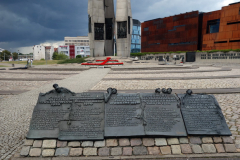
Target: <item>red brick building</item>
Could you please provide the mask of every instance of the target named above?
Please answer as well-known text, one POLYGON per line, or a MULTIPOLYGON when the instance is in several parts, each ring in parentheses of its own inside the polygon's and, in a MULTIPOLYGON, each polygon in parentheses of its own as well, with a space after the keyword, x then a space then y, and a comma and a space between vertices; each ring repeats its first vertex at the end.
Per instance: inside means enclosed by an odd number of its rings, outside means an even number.
POLYGON ((239 3, 229 4, 229 6, 222 7, 221 10, 205 13, 200 13, 196 11, 191 12, 163 18, 161 18, 143 22, 141 26, 142 37, 141 38, 142 49, 141 52, 158 52, 181 51, 211 50, 215 49, 219 50, 224 49, 240 49, 240 1, 239 3))
POLYGON ((141 36, 142 42, 142 52, 154 52, 177 51, 188 51, 197 50, 198 44, 198 30, 199 18, 199 14, 198 10, 193 12, 187 13, 169 17, 152 20, 142 23, 142 38, 141 36))

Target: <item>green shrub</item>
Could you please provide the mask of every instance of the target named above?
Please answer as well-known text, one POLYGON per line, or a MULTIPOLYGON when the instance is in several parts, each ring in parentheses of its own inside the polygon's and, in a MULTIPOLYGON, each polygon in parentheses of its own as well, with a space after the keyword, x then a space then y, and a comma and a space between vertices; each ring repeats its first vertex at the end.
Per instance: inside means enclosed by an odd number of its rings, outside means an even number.
POLYGON ((81 55, 77 55, 76 58, 82 58, 82 56, 81 55))
POLYGON ((64 60, 68 59, 68 56, 63 53, 59 53, 57 58, 59 58, 56 60, 64 60))
POLYGON ((62 53, 54 52, 52 58, 54 60, 64 60, 68 59, 68 56, 61 52, 62 53))
POLYGON ((60 64, 73 63, 81 63, 86 62, 84 58, 75 58, 73 59, 68 59, 60 61, 57 63, 60 64))
POLYGON ((220 52, 226 53, 231 51, 240 52, 240 49, 227 49, 223 50, 212 50, 200 51, 197 52, 205 52, 209 53, 220 52))
POLYGON ((46 59, 43 58, 39 60, 41 60, 42 61, 46 59))

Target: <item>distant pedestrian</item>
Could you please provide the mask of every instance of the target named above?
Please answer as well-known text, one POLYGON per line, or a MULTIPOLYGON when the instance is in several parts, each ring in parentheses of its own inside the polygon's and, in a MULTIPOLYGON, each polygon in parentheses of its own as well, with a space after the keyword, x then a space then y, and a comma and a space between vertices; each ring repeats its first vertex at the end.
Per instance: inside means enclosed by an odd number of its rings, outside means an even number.
POLYGON ((28 58, 26 68, 29 67, 30 60, 28 58))
POLYGON ((32 68, 33 59, 31 59, 31 66, 32 68))

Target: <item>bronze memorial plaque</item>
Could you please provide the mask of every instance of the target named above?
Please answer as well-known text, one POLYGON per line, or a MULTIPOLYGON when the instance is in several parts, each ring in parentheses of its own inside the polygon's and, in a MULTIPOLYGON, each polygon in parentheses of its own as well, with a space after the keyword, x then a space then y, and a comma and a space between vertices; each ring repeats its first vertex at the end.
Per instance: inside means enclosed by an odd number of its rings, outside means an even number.
POLYGON ((67 120, 69 111, 68 108, 71 106, 72 102, 69 98, 69 97, 74 96, 70 93, 63 93, 65 94, 59 93, 51 93, 47 94, 40 94, 38 100, 37 104, 34 109, 31 120, 28 135, 27 133, 27 138, 35 139, 54 138, 58 138, 59 130, 59 126, 58 126, 60 121, 67 120))
POLYGON ((191 94, 181 95, 181 99, 182 103, 181 109, 183 116, 186 128, 187 131, 189 135, 209 135, 228 136, 232 135, 226 123, 225 119, 223 115, 220 107, 217 101, 213 95, 206 95, 202 94, 196 95, 192 95, 191 94))
POLYGON ((112 95, 109 101, 106 105, 105 110, 105 137, 118 137, 141 136, 187 136, 181 113, 180 108, 180 100, 176 96, 172 94, 156 93, 134 94, 124 94, 120 94, 112 95))
POLYGON ((59 137, 57 137, 61 140, 103 140, 104 138, 104 103, 105 105, 104 98, 104 93, 81 93, 69 99, 73 101, 73 103, 69 109, 69 117, 68 121, 61 121, 59 126, 60 128, 59 137))
POLYGON ((61 140, 100 140, 104 139, 104 93, 80 93, 76 94, 65 88, 58 87, 58 85, 54 85, 55 90, 52 90, 44 94, 40 94, 37 104, 34 109, 31 120, 28 135, 27 133, 27 138, 32 139, 40 139, 57 138, 61 140))
POLYGON ((227 136, 231 135, 220 107, 214 96, 205 94, 193 95, 191 90, 187 90, 185 95, 172 94, 172 88, 164 89, 157 88, 154 93, 117 93, 116 88, 108 88, 107 93, 99 92, 74 93, 67 89, 54 84, 54 89, 46 93, 39 95, 38 101, 33 112, 27 137, 29 139, 50 139, 52 138, 62 140, 103 140, 104 138, 119 137, 151 137, 166 136, 177 137, 191 135, 208 135, 227 136))
POLYGON ((111 96, 111 97, 105 106, 105 137, 114 137, 135 136, 141 136, 145 135, 144 133, 144 129, 143 122, 144 124, 143 115, 143 111, 141 107, 141 103, 140 94, 125 94, 119 93, 111 96))
POLYGON ((141 94, 143 110, 144 110, 145 133, 147 135, 154 135, 159 136, 157 135, 166 136, 187 136, 187 135, 182 117, 180 109, 180 102, 177 96, 173 94, 153 93, 144 93, 146 94, 141 94))

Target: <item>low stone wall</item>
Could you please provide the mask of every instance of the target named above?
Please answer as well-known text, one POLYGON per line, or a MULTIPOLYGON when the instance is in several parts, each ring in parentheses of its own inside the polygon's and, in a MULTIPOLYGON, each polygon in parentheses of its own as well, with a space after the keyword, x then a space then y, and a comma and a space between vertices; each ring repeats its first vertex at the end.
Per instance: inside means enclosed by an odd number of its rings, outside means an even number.
POLYGON ((202 52, 196 52, 196 62, 212 63, 216 62, 214 63, 240 63, 240 52, 235 52, 231 51, 226 53, 222 52, 216 52, 212 53, 202 52))
POLYGON ((130 156, 153 155, 163 155, 202 154, 225 153, 235 153, 240 152, 240 140, 233 141, 231 137, 186 137, 182 138, 129 138, 111 139, 107 139, 103 141, 69 141, 47 140, 26 140, 24 145, 20 153, 16 154, 15 157, 57 157, 61 156, 74 157, 99 156, 107 157, 108 156, 130 156))
POLYGON ((158 60, 160 57, 163 58, 167 59, 168 56, 169 61, 167 62, 173 62, 175 61, 173 57, 174 57, 175 54, 178 58, 180 60, 181 57, 184 57, 183 62, 187 61, 186 60, 186 53, 184 52, 182 53, 165 53, 167 54, 163 53, 155 54, 150 54, 143 56, 137 57, 141 60, 153 60, 158 61, 158 60))

